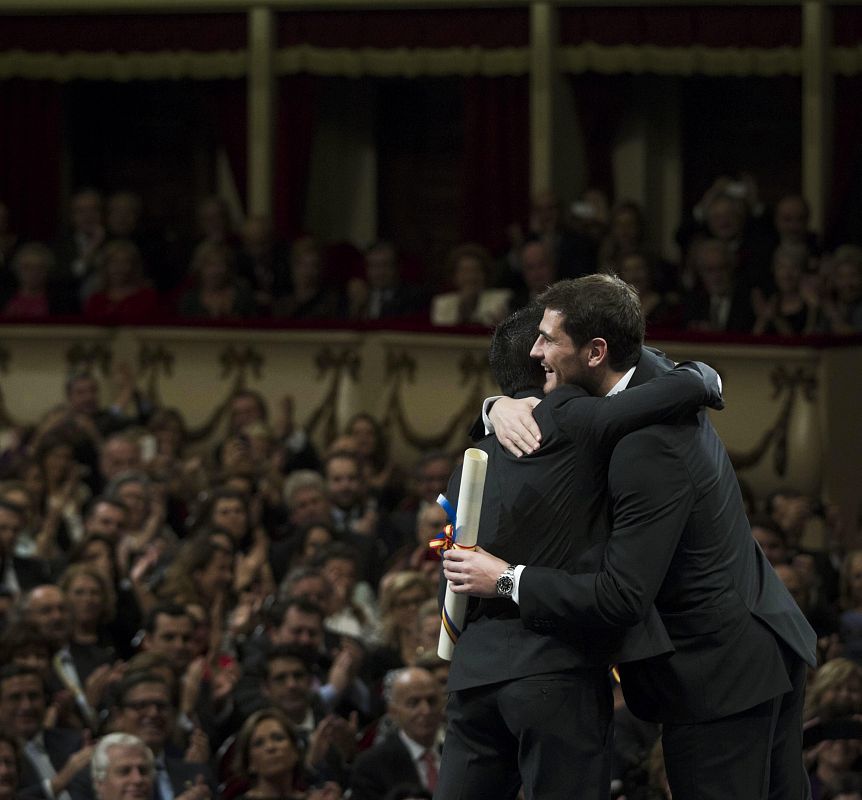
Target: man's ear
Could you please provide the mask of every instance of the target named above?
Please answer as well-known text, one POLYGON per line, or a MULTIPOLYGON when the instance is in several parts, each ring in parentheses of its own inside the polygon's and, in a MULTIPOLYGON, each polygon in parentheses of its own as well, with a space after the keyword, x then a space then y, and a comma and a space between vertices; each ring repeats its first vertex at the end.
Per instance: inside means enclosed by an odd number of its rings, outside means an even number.
POLYGON ((608 346, 605 339, 596 337, 589 342, 588 361, 589 368, 596 368, 606 363, 608 354, 608 346))

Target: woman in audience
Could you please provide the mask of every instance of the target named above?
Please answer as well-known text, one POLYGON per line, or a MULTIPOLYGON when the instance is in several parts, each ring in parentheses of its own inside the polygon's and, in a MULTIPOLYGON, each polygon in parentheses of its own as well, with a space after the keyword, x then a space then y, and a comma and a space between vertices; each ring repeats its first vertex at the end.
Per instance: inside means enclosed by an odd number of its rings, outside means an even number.
POLYGON ((497 324, 507 313, 512 294, 511 290, 490 288, 492 262, 488 251, 476 244, 468 243, 457 247, 449 254, 447 267, 456 291, 439 294, 432 298, 431 321, 434 325, 453 325, 476 324, 490 326, 497 324))
POLYGON ((225 319, 253 316, 256 310, 251 289, 245 282, 237 278, 234 271, 234 254, 227 245, 204 240, 195 249, 191 264, 191 275, 194 287, 181 298, 178 310, 180 316, 194 318, 225 319))
POLYGON ((826 328, 829 332, 837 334, 849 334, 862 332, 862 248, 852 245, 845 245, 837 249, 833 255, 829 280, 829 294, 824 305, 824 313, 826 320, 826 328))
POLYGON ((807 296, 803 289, 803 279, 808 266, 809 255, 806 246, 797 244, 782 244, 777 247, 773 255, 772 270, 776 293, 765 299, 761 290, 755 288, 752 293, 752 303, 757 316, 751 333, 758 334, 803 335, 813 333, 818 328, 819 312, 817 299, 807 296))
POLYGON ((831 659, 820 666, 809 683, 805 700, 804 720, 809 721, 815 719, 820 714, 822 709, 827 709, 834 716, 862 714, 862 667, 846 658, 839 657, 831 659))
POLYGON ((147 321, 156 316, 158 309, 158 295, 146 277, 141 252, 133 242, 123 239, 115 239, 104 245, 99 256, 101 283, 101 289, 91 294, 84 304, 84 314, 101 322, 127 323, 131 321, 147 321))
MULTIPOLYGON (((249 787, 239 800, 309 800, 326 797, 336 800, 342 793, 331 784, 328 793, 323 794, 319 791, 306 792, 310 777, 304 766, 302 749, 290 723, 281 711, 271 708, 255 712, 246 720, 237 736, 235 747, 235 775, 248 777, 249 787)), ((313 736, 307 760, 316 761, 312 752, 315 745, 313 736)))
POLYGON ((389 456, 389 444, 381 425, 370 413, 360 412, 352 417, 346 427, 346 434, 352 438, 356 452, 362 458, 366 483, 369 490, 377 499, 380 506, 388 511, 394 508, 404 495, 403 477, 399 473, 397 467, 389 456))
POLYGON ((852 550, 845 555, 842 565, 840 580, 840 600, 842 611, 840 618, 839 633, 845 649, 845 655, 857 663, 862 663, 862 550, 852 550))
POLYGON ((22 756, 19 743, 10 732, 0 731, 0 800, 15 800, 18 795, 17 789, 22 770, 22 756))
POLYGON ((1 311, 3 316, 22 320, 43 318, 52 315, 75 313, 75 298, 59 292, 51 285, 50 277, 55 267, 55 258, 50 249, 42 243, 32 242, 21 246, 12 257, 11 268, 18 285, 10 296, 4 294, 5 301, 1 311))
POLYGON ((655 285, 655 265, 650 256, 642 252, 635 251, 620 256, 617 267, 619 276, 637 290, 642 306, 646 325, 651 328, 672 328, 681 327, 683 320, 683 313, 676 296, 672 294, 664 295, 657 291, 655 285))
POLYGON ((381 590, 380 599, 382 642, 391 657, 390 669, 405 666, 412 666, 421 654, 420 647, 422 643, 421 631, 418 624, 418 611, 433 594, 434 589, 427 576, 415 571, 406 571, 390 575, 381 590))
POLYGON ((113 643, 107 629, 108 625, 114 620, 116 613, 116 599, 112 585, 102 572, 93 566, 85 564, 75 564, 68 567, 61 578, 59 584, 66 597, 70 612, 72 630, 71 639, 73 643, 85 645, 99 645, 113 650, 113 643))
POLYGON ((291 251, 290 273, 291 277, 291 289, 289 293, 277 299, 273 307, 273 316, 290 319, 342 319, 346 313, 346 301, 342 294, 331 287, 326 279, 326 272, 319 246, 311 237, 303 237, 294 242, 291 251))

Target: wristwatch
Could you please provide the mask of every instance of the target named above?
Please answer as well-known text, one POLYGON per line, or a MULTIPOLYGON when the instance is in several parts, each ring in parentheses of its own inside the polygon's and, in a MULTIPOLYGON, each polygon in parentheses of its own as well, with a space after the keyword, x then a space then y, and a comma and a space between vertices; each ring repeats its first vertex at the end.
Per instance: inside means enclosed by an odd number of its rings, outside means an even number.
POLYGON ((511 598, 513 594, 515 584, 514 580, 515 576, 515 566, 510 564, 497 579, 496 584, 496 592, 498 597, 511 598))

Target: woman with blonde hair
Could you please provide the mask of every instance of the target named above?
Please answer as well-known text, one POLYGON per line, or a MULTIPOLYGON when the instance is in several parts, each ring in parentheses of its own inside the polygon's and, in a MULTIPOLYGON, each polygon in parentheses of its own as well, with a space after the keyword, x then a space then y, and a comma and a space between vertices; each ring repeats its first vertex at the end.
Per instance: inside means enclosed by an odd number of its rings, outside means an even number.
POLYGON ((383 646, 391 652, 394 666, 411 666, 421 654, 422 637, 418 624, 418 611, 434 593, 434 588, 426 575, 417 571, 401 571, 389 575, 381 587, 380 605, 383 646))
POLYGON ((842 563, 840 577, 840 605, 842 610, 839 620, 839 634, 844 646, 844 655, 857 663, 862 663, 862 550, 851 550, 846 554, 842 563))
POLYGON ((114 588, 104 573, 91 564, 77 563, 68 567, 60 578, 59 585, 65 595, 70 612, 72 631, 71 639, 73 643, 84 645, 109 645, 111 640, 104 630, 114 619, 117 612, 114 588))
POLYGON ((840 657, 829 660, 819 667, 813 678, 809 680, 805 701, 804 720, 808 721, 814 719, 825 709, 829 711, 831 716, 841 716, 862 713, 862 667, 847 658, 840 657))
POLYGON ((226 244, 203 240, 195 249, 192 257, 190 270, 194 287, 181 298, 178 311, 181 316, 188 317, 217 319, 254 316, 256 310, 252 290, 246 282, 236 276, 234 265, 234 254, 226 244))

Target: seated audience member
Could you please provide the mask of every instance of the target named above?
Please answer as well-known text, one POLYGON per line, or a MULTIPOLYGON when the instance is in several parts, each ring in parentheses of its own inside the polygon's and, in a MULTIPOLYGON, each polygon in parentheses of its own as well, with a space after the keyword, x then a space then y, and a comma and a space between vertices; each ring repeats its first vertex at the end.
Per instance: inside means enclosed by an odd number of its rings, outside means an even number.
POLYGON ((445 510, 435 503, 425 505, 415 518, 414 541, 403 546, 391 557, 386 574, 381 581, 381 589, 388 576, 403 570, 417 571, 432 579, 438 575, 440 567, 440 554, 429 547, 429 543, 441 533, 449 522, 445 510))
POLYGON ((9 665, 0 669, 0 730, 15 737, 22 745, 24 757, 18 787, 29 789, 28 795, 49 800, 70 800, 68 789, 76 773, 88 765, 92 754, 92 746, 86 746, 81 731, 45 726, 45 719, 48 706, 46 688, 42 675, 34 669, 16 665, 9 665))
POLYGON ((819 326, 819 301, 805 296, 802 283, 808 263, 809 254, 804 245, 783 244, 776 247, 771 265, 776 292, 766 299, 758 288, 752 291, 752 300, 756 316, 752 330, 754 334, 802 335, 813 333, 819 326))
POLYGON ((198 604, 211 611, 232 587, 234 574, 234 552, 230 548, 229 541, 216 541, 206 535, 185 541, 181 546, 167 569, 163 583, 158 591, 161 598, 184 605, 198 604))
POLYGON ((51 575, 49 564, 42 559, 22 558, 15 555, 16 542, 23 528, 25 517, 23 508, 4 499, 0 499, 0 570, 0 586, 16 596, 48 581, 51 575))
POLYGON ((392 524, 399 530, 402 541, 411 544, 415 536, 418 513, 428 505, 436 505, 438 496, 445 493, 453 468, 453 459, 449 454, 442 451, 429 451, 421 456, 414 464, 412 478, 408 486, 408 494, 399 504, 390 517, 392 524))
POLYGON ((837 249, 832 257, 831 275, 829 277, 829 292, 823 309, 826 319, 826 328, 829 332, 837 334, 849 334, 862 332, 862 248, 852 245, 845 245, 837 249))
POLYGON ((398 260, 398 255, 394 245, 386 241, 379 241, 368 248, 364 256, 365 270, 365 278, 353 278, 348 285, 348 315, 350 319, 375 320, 414 315, 427 305, 420 288, 402 284, 398 260))
POLYGON ((491 259, 489 253, 479 245, 470 243, 460 245, 450 252, 447 263, 447 269, 456 291, 435 295, 431 300, 431 323, 438 326, 473 324, 491 326, 497 323, 507 314, 512 293, 510 289, 489 288, 491 279, 491 259))
POLYGON ((290 289, 288 293, 277 299, 273 307, 273 316, 289 319, 340 319, 345 315, 344 300, 341 294, 330 286, 326 276, 322 256, 318 245, 311 237, 305 237, 294 242, 291 251, 290 276, 290 289))
POLYGON ((275 299, 288 291, 289 269, 289 250, 275 239, 270 219, 263 215, 251 215, 244 222, 240 231, 240 244, 237 260, 238 272, 252 288, 255 302, 259 313, 267 315, 271 314, 275 299))
POLYGON ((126 239, 115 239, 108 242, 102 247, 99 257, 100 289, 92 293, 87 299, 84 306, 85 315, 98 321, 128 324, 129 322, 150 320, 157 314, 159 307, 157 294, 145 275, 143 258, 136 244, 126 239))
MULTIPOLYGON (((173 745, 172 738, 177 721, 177 714, 169 686, 158 675, 138 672, 126 676, 117 687, 115 706, 111 711, 110 724, 113 731, 139 737, 154 755, 154 783, 158 791, 158 797, 170 800, 208 800, 212 795, 213 776, 208 763, 209 748, 205 738, 192 736, 185 752, 173 745)), ((93 797, 92 775, 88 771, 78 773, 70 790, 73 800, 93 797)))
POLYGON ((841 567, 840 602, 842 610, 839 622, 840 626, 839 633, 845 649, 845 655, 850 659, 862 665, 862 550, 851 550, 845 556, 841 567))
POLYGON ((751 176, 743 176, 737 181, 722 175, 717 179, 704 195, 694 210, 692 224, 683 226, 677 236, 686 254, 692 244, 703 237, 720 240, 734 256, 736 284, 747 299, 752 288, 759 287, 765 291, 771 286, 769 271, 771 255, 774 248, 774 235, 763 222, 763 205, 757 197, 757 187, 751 176))
POLYGON ((641 302, 647 328, 674 328, 682 325, 683 311, 676 295, 672 293, 664 295, 655 288, 655 261, 643 252, 633 252, 621 256, 618 262, 617 270, 620 278, 634 287, 637 291, 641 302))
MULTIPOLYGON (((152 412, 152 407, 149 401, 137 388, 134 374, 127 364, 120 364, 114 371, 113 377, 116 390, 108 407, 100 410, 100 384, 90 372, 75 372, 66 380, 65 391, 68 413, 81 421, 78 426, 96 427, 95 437, 108 437, 134 425, 143 424, 152 412)), ((116 467, 115 472, 137 468, 140 463, 139 459, 134 465, 130 464, 120 469, 116 467)), ((111 440, 107 438, 102 447, 106 448, 111 440)), ((80 462, 90 464, 86 460, 79 457, 80 462)), ((111 479, 103 473, 104 480, 111 479)))
POLYGON ((141 641, 141 648, 144 652, 160 654, 169 659, 176 677, 184 674, 192 659, 193 622, 185 607, 176 603, 159 603, 150 610, 144 622, 144 635, 141 641))
POLYGON ((384 663, 385 669, 381 669, 381 675, 388 670, 408 666, 413 666, 422 654, 422 631, 418 623, 418 611, 436 593, 432 577, 417 571, 403 571, 390 574, 382 583, 380 594, 381 640, 382 644, 381 652, 376 655, 376 661, 384 663))
POLYGON ((97 645, 113 656, 114 648, 109 626, 116 616, 116 598, 111 581, 104 574, 94 567, 86 564, 77 564, 68 566, 59 580, 59 587, 66 597, 70 614, 71 629, 70 642, 75 645, 97 645))
POLYGON ((700 241, 692 246, 689 257, 694 271, 698 279, 698 285, 685 300, 688 329, 715 332, 750 332, 754 322, 754 315, 749 298, 750 288, 737 281, 734 257, 724 240, 711 239, 700 241))
POLYGON ((356 414, 348 421, 345 432, 354 442, 357 453, 363 461, 363 470, 365 474, 365 482, 369 491, 377 500, 380 507, 389 512, 402 498, 404 492, 402 472, 391 457, 388 438, 381 425, 374 416, 364 411, 356 414))
POLYGON ((236 775, 248 778, 248 787, 240 800, 270 800, 277 797, 286 800, 299 800, 315 798, 337 800, 341 797, 340 787, 334 783, 330 784, 325 794, 316 789, 309 794, 304 791, 316 776, 308 766, 308 758, 315 755, 311 749, 305 754, 289 721, 281 711, 271 708, 256 712, 245 721, 237 737, 235 748, 236 758, 234 769, 236 775))
POLYGON ((426 670, 416 667, 407 667, 394 673, 387 681, 386 696, 387 712, 397 729, 380 742, 359 755, 355 762, 350 780, 351 800, 383 800, 389 791, 402 784, 411 784, 433 791, 436 786, 440 762, 441 725, 443 718, 443 694, 435 678, 426 670))
POLYGON ((808 203, 802 196, 795 194, 788 194, 781 197, 775 207, 773 219, 775 230, 778 236, 779 244, 796 245, 803 245, 811 255, 817 255, 820 251, 817 235, 809 230, 810 210, 808 203))
POLYGON ((512 309, 524 307, 557 279, 557 272, 549 246, 544 241, 537 239, 529 239, 522 245, 519 252, 520 274, 520 281, 516 286, 510 305, 512 309))
POLYGON ((379 639, 378 621, 374 609, 367 600, 373 597, 373 592, 367 584, 363 585, 359 573, 359 563, 356 549, 347 543, 336 542, 323 549, 316 564, 330 585, 331 589, 324 626, 327 631, 336 635, 346 636, 365 643, 376 643, 379 639))
POLYGON ((254 316, 256 310, 251 289, 244 281, 236 276, 234 270, 234 256, 228 245, 205 241, 197 246, 193 254, 190 269, 193 288, 184 294, 179 303, 178 312, 181 316, 191 318, 226 319, 254 316))
POLYGON ((18 786, 23 768, 22 755, 20 745, 16 737, 12 734, 4 731, 0 731, 0 800, 16 800, 18 786))
POLYGON ((153 754, 140 738, 126 733, 111 733, 101 739, 94 749, 90 767, 90 771, 95 800, 149 800, 153 796, 155 771, 153 754))
POLYGON ((96 272, 98 253, 105 240, 105 231, 103 217, 103 199, 101 193, 95 189, 87 187, 78 190, 70 197, 69 214, 71 229, 60 242, 57 248, 57 256, 60 278, 65 291, 74 296, 83 299, 92 291, 93 279, 96 272))
POLYGON ((809 681, 803 717, 806 723, 819 718, 822 712, 832 717, 842 717, 862 714, 862 667, 848 658, 837 657, 827 661, 819 667, 814 675, 809 681))
POLYGON ((817 746, 813 756, 815 762, 809 771, 812 800, 822 800, 829 787, 854 774, 858 774, 860 767, 860 756, 862 756, 862 741, 858 738, 846 738, 848 734, 836 731, 833 738, 824 738, 817 746))
POLYGON ((624 201, 614 206, 610 213, 609 229, 599 248, 598 265, 599 270, 605 272, 619 272, 621 262, 624 257, 631 254, 643 252, 645 245, 646 228, 643 211, 639 205, 631 201, 624 201))
POLYGON ((749 519, 752 533, 770 564, 774 567, 780 564, 788 564, 791 554, 788 550, 784 530, 771 517, 765 514, 756 514, 749 519))
POLYGON ((8 293, 4 293, 4 303, 0 312, 3 316, 22 320, 43 318, 48 316, 74 313, 78 309, 74 298, 53 285, 54 257, 49 248, 43 244, 35 242, 22 245, 17 249, 11 261, 11 269, 15 279, 15 289, 8 293))
POLYGON ((288 515, 288 520, 292 534, 316 524, 322 524, 332 527, 332 518, 326 493, 325 482, 321 474, 312 470, 303 469, 292 472, 283 482, 283 496, 288 515))

